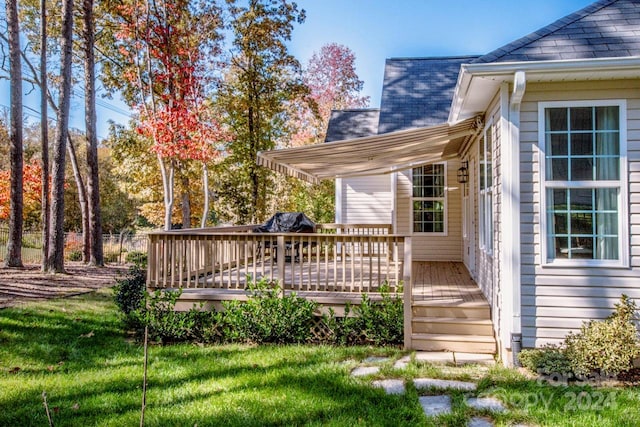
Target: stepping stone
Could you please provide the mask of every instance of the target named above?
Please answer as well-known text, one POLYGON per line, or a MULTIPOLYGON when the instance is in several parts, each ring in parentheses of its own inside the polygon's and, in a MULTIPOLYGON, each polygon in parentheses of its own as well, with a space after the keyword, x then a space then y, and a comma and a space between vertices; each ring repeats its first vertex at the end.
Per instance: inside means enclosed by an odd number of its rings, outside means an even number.
POLYGON ((491 421, 485 418, 477 417, 475 417, 471 419, 467 425, 467 427, 493 427, 494 423, 491 421))
POLYGON ((496 412, 503 412, 507 410, 500 400, 492 397, 484 397, 482 398, 471 398, 467 399, 467 405, 475 409, 482 410, 488 410, 496 412))
POLYGON ((358 367, 353 370, 352 369, 351 376, 354 377, 358 377, 375 374, 379 372, 380 371, 380 367, 358 367))
POLYGON ((477 384, 469 382, 458 381, 450 380, 446 380, 423 378, 414 379, 414 384, 416 388, 430 388, 430 387, 446 389, 452 389, 466 391, 473 391, 477 389, 477 384))
POLYGON ((495 361, 494 356, 489 354, 469 353, 455 352, 453 355, 455 359, 455 363, 458 365, 471 364, 476 364, 492 366, 495 365, 495 361))
POLYGON ((405 393, 405 388, 404 381, 399 379, 388 379, 386 380, 379 380, 372 383, 374 387, 383 388, 388 395, 399 395, 405 393))
POLYGON ((394 369, 405 369, 409 363, 410 361, 410 356, 405 356, 395 362, 393 366, 394 369))
POLYGON ((362 361, 364 362, 362 363, 380 363, 387 362, 391 359, 387 357, 381 357, 373 356, 372 357, 368 357, 362 361))
POLYGON ((426 416, 436 416, 451 413, 451 400, 450 396, 446 395, 442 395, 438 396, 423 396, 419 397, 419 402, 422 407, 424 412, 426 416))
POLYGON ((416 352, 415 357, 416 361, 426 362, 438 364, 442 364, 453 363, 453 353, 449 352, 443 352, 439 351, 435 352, 426 352, 422 351, 420 352, 416 352))

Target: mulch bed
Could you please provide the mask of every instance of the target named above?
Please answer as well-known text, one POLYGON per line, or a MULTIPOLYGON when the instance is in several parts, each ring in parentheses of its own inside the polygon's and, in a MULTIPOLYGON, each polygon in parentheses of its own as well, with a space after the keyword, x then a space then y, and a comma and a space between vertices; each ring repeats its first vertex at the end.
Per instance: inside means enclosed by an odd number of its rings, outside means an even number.
POLYGON ((40 272, 40 266, 30 265, 20 269, 16 268, 0 268, 0 308, 8 307, 27 302, 77 295, 93 291, 100 288, 113 286, 116 279, 123 276, 127 270, 127 266, 119 265, 108 265, 104 267, 87 266, 81 263, 67 263, 65 267, 67 274, 49 274, 40 272))

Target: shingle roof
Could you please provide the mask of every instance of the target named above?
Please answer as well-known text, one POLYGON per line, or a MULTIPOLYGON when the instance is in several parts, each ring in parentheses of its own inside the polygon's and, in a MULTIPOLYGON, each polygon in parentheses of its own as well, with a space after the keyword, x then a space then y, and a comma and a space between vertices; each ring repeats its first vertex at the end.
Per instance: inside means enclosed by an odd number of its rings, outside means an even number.
POLYGON ((582 9, 530 34, 480 57, 476 62, 534 61, 541 60, 579 59, 611 57, 623 57, 640 55, 640 0, 600 0, 582 9))
POLYGON ((461 64, 471 62, 478 56, 458 56, 454 57, 416 58, 394 58, 386 60, 378 133, 384 133, 418 127, 429 126, 443 123, 447 121, 452 98, 461 64))
POLYGON ((325 142, 329 142, 334 141, 376 135, 378 126, 379 109, 351 109, 347 110, 335 110, 331 112, 326 135, 325 142))

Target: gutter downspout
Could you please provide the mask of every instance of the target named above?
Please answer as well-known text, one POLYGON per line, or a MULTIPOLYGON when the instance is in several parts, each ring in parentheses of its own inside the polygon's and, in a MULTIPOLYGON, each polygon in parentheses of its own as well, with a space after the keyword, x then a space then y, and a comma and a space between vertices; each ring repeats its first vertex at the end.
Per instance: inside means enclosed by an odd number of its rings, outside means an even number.
POLYGON ((509 104, 508 127, 509 125, 508 143, 505 151, 506 159, 502 162, 505 166, 509 166, 509 173, 504 182, 503 193, 503 200, 507 202, 505 216, 511 219, 506 222, 507 228, 504 235, 509 236, 509 243, 504 245, 505 251, 505 274, 506 282, 511 284, 511 322, 510 342, 513 358, 512 364, 519 367, 518 355, 522 346, 521 311, 521 238, 520 173, 520 116, 521 104, 526 88, 526 75, 524 71, 515 71, 513 81, 513 88, 509 104))

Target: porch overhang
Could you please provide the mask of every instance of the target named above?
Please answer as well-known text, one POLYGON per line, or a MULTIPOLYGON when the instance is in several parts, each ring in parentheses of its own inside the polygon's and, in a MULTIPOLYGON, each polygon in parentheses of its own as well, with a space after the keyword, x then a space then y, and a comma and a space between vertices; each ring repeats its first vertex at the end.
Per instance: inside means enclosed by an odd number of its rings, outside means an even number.
POLYGON ((276 171, 314 183, 327 179, 386 174, 408 169, 412 167, 456 157, 460 148, 464 142, 478 134, 483 129, 482 118, 474 117, 453 124, 445 123, 438 125, 394 132, 372 136, 278 150, 258 152, 257 163, 276 171))

